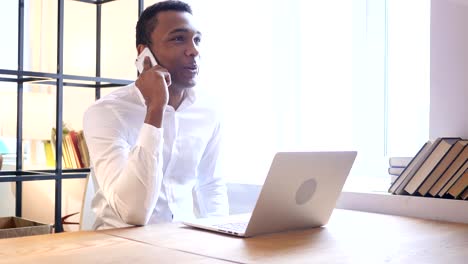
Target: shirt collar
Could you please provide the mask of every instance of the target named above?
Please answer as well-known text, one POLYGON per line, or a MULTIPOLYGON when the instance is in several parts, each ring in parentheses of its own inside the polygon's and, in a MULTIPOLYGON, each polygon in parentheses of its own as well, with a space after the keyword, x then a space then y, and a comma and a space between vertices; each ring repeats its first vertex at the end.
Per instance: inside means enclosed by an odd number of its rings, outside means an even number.
POLYGON ((196 100, 196 93, 195 88, 188 88, 184 91, 186 92, 185 99, 183 100, 186 100, 193 104, 196 100))
POLYGON ((180 105, 177 110, 179 111, 185 109, 190 106, 194 104, 196 100, 196 92, 194 88, 187 88, 185 91, 185 97, 180 105))
MULTIPOLYGON (((185 97, 178 109, 185 108, 195 103, 196 99, 196 93, 195 88, 187 88, 185 91, 185 97)), ((134 86, 134 92, 138 98, 138 100, 142 106, 146 106, 144 97, 143 96, 140 91, 136 86, 134 82, 132 85, 134 86)))

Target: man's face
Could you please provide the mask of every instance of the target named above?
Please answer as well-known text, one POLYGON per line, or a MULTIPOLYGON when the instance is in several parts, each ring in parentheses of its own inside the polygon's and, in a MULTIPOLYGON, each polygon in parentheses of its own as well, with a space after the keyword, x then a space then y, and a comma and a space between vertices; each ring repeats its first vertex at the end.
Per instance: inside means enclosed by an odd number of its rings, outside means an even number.
POLYGON ((191 14, 185 12, 171 11, 164 11, 157 14, 157 24, 151 35, 151 49, 155 55, 160 65, 168 70, 171 75, 172 87, 177 88, 190 88, 195 86, 198 73, 198 67, 199 53, 198 49, 201 38, 201 34, 194 25, 193 18, 191 14))

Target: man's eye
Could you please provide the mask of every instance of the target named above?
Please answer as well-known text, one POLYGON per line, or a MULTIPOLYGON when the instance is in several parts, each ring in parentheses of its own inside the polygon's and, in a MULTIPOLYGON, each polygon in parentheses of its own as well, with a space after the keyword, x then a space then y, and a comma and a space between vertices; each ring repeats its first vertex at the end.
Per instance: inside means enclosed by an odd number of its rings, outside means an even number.
POLYGON ((199 45, 201 41, 201 38, 197 37, 194 39, 195 44, 199 45))
POLYGON ((177 36, 172 39, 174 41, 179 41, 177 42, 184 41, 184 37, 182 36, 177 36))

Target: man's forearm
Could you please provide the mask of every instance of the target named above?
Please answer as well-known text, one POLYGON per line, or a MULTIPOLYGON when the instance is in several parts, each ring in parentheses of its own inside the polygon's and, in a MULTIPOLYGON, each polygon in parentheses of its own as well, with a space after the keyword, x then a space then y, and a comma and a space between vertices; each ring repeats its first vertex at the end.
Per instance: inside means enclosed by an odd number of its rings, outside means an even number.
MULTIPOLYGON (((113 207, 124 222, 133 225, 143 225, 147 223, 155 207, 157 199, 160 193, 163 175, 162 172, 162 158, 152 161, 140 153, 132 153, 124 169, 117 179, 119 179, 115 186, 108 195, 112 201, 113 207)), ((138 152, 143 150, 136 149, 133 151, 138 152)))
POLYGON ((161 128, 162 126, 164 111, 164 107, 160 108, 158 108, 148 107, 144 122, 147 124, 154 126, 158 128, 161 128))
POLYGON ((141 225, 146 224, 153 211, 160 192, 163 175, 162 170, 162 164, 163 130, 152 126, 143 124, 135 144, 131 149, 123 135, 117 134, 112 134, 120 131, 115 129, 99 131, 99 134, 85 133, 86 139, 89 149, 90 157, 93 164, 93 172, 97 180, 99 186, 107 202, 113 210, 125 223, 133 225, 141 225))

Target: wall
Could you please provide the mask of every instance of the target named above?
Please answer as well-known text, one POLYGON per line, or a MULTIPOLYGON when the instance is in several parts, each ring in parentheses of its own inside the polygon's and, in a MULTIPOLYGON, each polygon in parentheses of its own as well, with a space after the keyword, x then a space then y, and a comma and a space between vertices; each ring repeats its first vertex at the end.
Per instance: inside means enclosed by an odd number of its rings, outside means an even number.
POLYGON ((462 0, 432 0, 431 5, 431 87, 430 114, 430 139, 443 136, 456 136, 468 138, 468 32, 466 27, 468 24, 468 1, 462 0))

